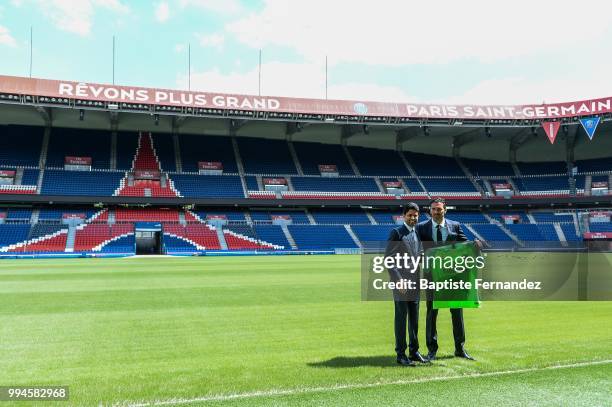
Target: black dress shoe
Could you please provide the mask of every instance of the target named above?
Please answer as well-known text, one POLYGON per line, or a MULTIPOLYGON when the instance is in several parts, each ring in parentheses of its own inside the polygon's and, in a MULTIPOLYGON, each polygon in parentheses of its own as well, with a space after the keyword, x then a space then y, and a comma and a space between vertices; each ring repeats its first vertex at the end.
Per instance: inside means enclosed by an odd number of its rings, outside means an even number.
POLYGON ((398 355, 396 360, 398 364, 402 365, 403 366, 416 366, 416 363, 408 358, 406 355, 398 355))
POLYGON ((424 357, 417 351, 417 352, 410 354, 409 359, 412 361, 423 363, 427 363, 429 361, 424 357))
POLYGON ((464 358, 470 360, 476 360, 466 352, 464 351, 456 351, 454 355, 457 357, 464 358))
POLYGON ((427 360, 430 361, 432 361, 436 359, 436 352, 429 352, 427 356, 427 360))

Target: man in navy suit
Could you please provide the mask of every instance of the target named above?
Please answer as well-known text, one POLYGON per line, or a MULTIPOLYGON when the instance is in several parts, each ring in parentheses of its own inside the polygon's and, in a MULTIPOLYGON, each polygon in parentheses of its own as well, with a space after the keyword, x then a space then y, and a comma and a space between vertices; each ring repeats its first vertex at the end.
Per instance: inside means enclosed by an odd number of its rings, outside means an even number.
MULTIPOLYGON (((436 198, 431 202, 430 207, 431 219, 417 224, 416 229, 420 239, 424 245, 441 245, 452 242, 463 242, 468 240, 459 223, 445 218, 446 210, 446 204, 443 198, 436 198)), ((437 321, 438 309, 433 309, 433 293, 428 292, 426 306, 427 304, 426 327, 426 342, 428 349, 428 358, 430 361, 436 359, 436 355, 438 348, 436 323, 437 321)), ((464 350, 465 337, 465 333, 463 317, 463 313, 461 308, 450 309, 452 319, 453 333, 455 345, 455 356, 471 360, 474 359, 464 350)))
MULTIPOLYGON (((415 362, 424 363, 428 361, 419 353, 418 332, 419 306, 419 290, 395 289, 393 293, 395 310, 394 324, 395 340, 395 349, 397 356, 397 363, 406 366, 415 366, 415 362), (408 329, 409 347, 406 342, 406 333, 408 329), (408 347, 409 355, 405 355, 408 347)), ((400 226, 391 230, 387 243, 386 256, 393 256, 406 253, 415 259, 420 255, 422 248, 415 229, 419 214, 419 208, 416 203, 410 202, 404 207, 403 212, 404 223, 400 226)), ((407 269, 389 268, 388 270, 392 281, 408 280, 417 281, 420 275, 418 266, 407 269)))

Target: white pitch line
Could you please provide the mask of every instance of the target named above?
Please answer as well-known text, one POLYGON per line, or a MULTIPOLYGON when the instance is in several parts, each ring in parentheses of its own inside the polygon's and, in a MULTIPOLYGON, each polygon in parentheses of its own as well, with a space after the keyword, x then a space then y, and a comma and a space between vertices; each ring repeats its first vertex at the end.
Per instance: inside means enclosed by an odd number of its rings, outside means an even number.
POLYGON ((600 360, 572 363, 573 364, 556 365, 501 371, 462 374, 464 375, 429 377, 405 380, 385 381, 381 381, 370 383, 357 383, 341 384, 323 387, 313 387, 286 389, 275 389, 241 393, 213 395, 186 399, 179 398, 146 402, 124 402, 114 406, 145 407, 162 406, 184 404, 188 404, 197 402, 220 401, 260 397, 287 395, 354 389, 363 389, 383 386, 413 384, 450 380, 463 379, 509 375, 539 371, 562 369, 608 364, 612 363, 612 359, 608 360, 600 360))

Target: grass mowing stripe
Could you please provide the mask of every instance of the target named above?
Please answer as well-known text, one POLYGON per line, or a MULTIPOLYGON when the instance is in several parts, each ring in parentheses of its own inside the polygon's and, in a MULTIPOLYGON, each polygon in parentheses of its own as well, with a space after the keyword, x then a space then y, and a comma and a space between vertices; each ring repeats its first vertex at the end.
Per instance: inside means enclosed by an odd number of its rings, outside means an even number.
POLYGON ((558 369, 568 369, 573 368, 608 364, 612 363, 612 359, 606 360, 599 360, 579 362, 570 364, 528 368, 500 371, 464 374, 460 375, 448 376, 429 377, 406 380, 383 381, 371 383, 354 383, 306 388, 282 389, 275 389, 243 393, 199 397, 188 399, 174 399, 145 402, 114 404, 115 406, 144 407, 148 407, 169 405, 188 404, 199 402, 220 401, 282 395, 288 395, 323 392, 351 389, 363 389, 384 386, 400 385, 463 379, 500 376, 558 369))

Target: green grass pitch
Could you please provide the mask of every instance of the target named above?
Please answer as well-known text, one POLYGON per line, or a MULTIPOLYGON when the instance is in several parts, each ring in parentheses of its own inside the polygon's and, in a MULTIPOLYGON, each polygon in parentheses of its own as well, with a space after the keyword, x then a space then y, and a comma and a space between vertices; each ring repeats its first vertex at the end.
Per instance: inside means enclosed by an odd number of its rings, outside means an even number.
MULTIPOLYGON (((439 317, 440 361, 408 369, 395 365, 392 302, 361 302, 359 256, 290 256, 33 260, 0 260, 0 385, 69 385, 71 400, 57 405, 204 405, 400 405, 612 405, 612 302, 486 302, 481 309, 465 310, 467 349, 478 361, 472 362, 451 357, 453 351, 450 314, 442 309, 439 317)), ((424 352, 425 307, 422 303, 420 338, 424 352)))

